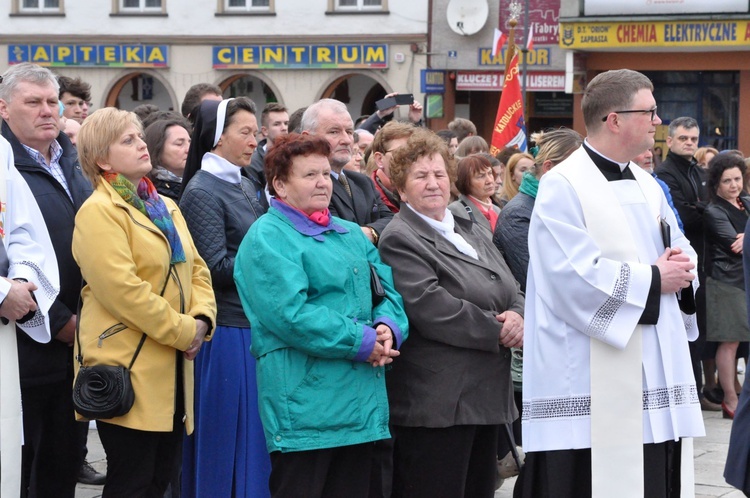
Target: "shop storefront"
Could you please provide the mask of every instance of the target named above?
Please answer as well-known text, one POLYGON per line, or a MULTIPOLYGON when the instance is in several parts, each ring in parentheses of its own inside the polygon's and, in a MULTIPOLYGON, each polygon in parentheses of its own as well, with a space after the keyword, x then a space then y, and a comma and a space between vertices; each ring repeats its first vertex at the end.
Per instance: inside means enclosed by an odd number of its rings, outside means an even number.
MULTIPOLYGON (((750 19, 747 3, 721 0, 710 6, 715 13, 723 10, 733 13, 722 15, 685 15, 692 9, 706 9, 708 4, 689 1, 680 7, 659 5, 660 13, 671 17, 652 16, 635 20, 604 20, 590 17, 561 19, 560 47, 576 52, 568 64, 569 81, 574 79, 580 92, 586 81, 602 71, 625 68, 641 71, 654 82, 658 113, 665 125, 656 136, 663 141, 667 133, 663 128, 680 115, 695 117, 701 126, 700 144, 723 149, 737 148, 750 155, 750 114, 742 110, 750 110, 750 19)), ((585 1, 586 12, 624 14, 621 2, 585 1)), ((579 92, 575 99, 574 127, 579 131, 584 131, 579 92)), ((647 14, 641 10, 630 14, 647 14)))
POLYGON ((92 86, 93 107, 113 106, 130 110, 141 104, 153 104, 162 109, 178 110, 185 93, 192 84, 206 82, 220 85, 226 97, 247 96, 254 100, 260 110, 268 102, 281 102, 293 111, 324 97, 336 98, 346 103, 354 118, 375 110, 374 102, 389 92, 418 93, 418 89, 412 89, 419 74, 413 59, 423 57, 411 48, 424 40, 423 36, 402 37, 394 43, 380 42, 316 43, 265 45, 210 44, 151 44, 7 44, 7 63, 33 62, 50 68, 58 74, 81 78, 92 86))
MULTIPOLYGON (((444 21, 447 0, 436 0, 433 4, 433 31, 431 36, 430 67, 434 70, 443 70, 446 75, 442 117, 430 121, 434 129, 444 128, 454 117, 469 118, 477 127, 478 133, 486 139, 490 138, 501 95, 507 45, 493 56, 492 48, 494 28, 499 26, 504 33, 510 33, 508 12, 510 0, 488 3, 488 14, 482 28, 476 34, 463 36, 454 32, 444 21)), ((560 0, 529 0, 528 26, 524 14, 517 21, 515 40, 520 51, 520 67, 526 90, 525 115, 527 130, 536 131, 558 126, 572 126, 572 114, 573 96, 565 93, 565 50, 558 45, 560 0), (533 26, 532 34, 533 46, 528 45, 529 26, 533 26)))

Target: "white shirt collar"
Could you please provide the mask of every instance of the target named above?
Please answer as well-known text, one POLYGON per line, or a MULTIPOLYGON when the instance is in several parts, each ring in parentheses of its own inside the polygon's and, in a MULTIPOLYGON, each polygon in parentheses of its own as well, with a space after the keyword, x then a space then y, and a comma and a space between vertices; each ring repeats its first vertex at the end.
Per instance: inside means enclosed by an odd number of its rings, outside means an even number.
POLYGON ((240 167, 213 153, 209 152, 203 156, 201 164, 201 169, 213 175, 222 180, 232 183, 237 184, 241 183, 241 167, 240 167))

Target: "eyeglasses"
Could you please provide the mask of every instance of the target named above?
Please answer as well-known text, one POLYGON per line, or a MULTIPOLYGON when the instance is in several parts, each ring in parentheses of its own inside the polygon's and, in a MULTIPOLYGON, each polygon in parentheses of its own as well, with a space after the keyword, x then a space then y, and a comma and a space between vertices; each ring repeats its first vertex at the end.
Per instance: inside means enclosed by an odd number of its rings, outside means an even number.
POLYGON ((610 113, 650 113, 650 119, 652 122, 655 118, 657 113, 657 107, 659 106, 655 106, 651 109, 643 110, 626 110, 612 111, 606 116, 602 118, 602 122, 606 122, 607 119, 610 113))

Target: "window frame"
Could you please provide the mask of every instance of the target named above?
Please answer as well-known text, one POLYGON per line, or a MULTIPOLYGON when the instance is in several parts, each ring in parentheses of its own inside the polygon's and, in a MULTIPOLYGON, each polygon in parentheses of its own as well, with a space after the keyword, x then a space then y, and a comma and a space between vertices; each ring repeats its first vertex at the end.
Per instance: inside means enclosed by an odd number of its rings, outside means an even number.
POLYGON ((23 2, 25 0, 13 0, 11 12, 11 15, 26 15, 33 16, 64 15, 64 0, 58 0, 58 7, 43 7, 44 0, 39 0, 40 7, 32 8, 24 7, 23 2))
POLYGON ((167 0, 160 0, 161 6, 159 7, 145 7, 146 0, 139 0, 139 7, 125 7, 124 4, 125 0, 112 0, 112 4, 113 14, 118 15, 166 15, 167 13, 166 6, 167 0))
POLYGON ((343 7, 339 6, 339 0, 328 0, 326 15, 372 15, 389 14, 388 5, 389 0, 381 0, 381 5, 378 7, 371 6, 365 7, 363 4, 363 0, 357 0, 358 4, 356 7, 343 7))
POLYGON ((229 0, 222 0, 222 11, 227 14, 234 13, 271 13, 275 12, 275 4, 274 0, 268 0, 269 6, 256 7, 252 6, 252 0, 245 0, 245 6, 238 7, 229 5, 229 0))
POLYGON ((247 4, 253 2, 250 0, 246 0, 246 4, 244 7, 229 7, 229 0, 217 0, 217 5, 216 16, 275 16, 275 0, 269 0, 269 4, 268 7, 253 7, 247 4))
POLYGON ((387 0, 381 0, 381 4, 378 6, 364 6, 364 0, 356 0, 357 4, 356 6, 341 6, 340 3, 341 0, 333 0, 332 10, 339 12, 379 12, 387 10, 387 0))

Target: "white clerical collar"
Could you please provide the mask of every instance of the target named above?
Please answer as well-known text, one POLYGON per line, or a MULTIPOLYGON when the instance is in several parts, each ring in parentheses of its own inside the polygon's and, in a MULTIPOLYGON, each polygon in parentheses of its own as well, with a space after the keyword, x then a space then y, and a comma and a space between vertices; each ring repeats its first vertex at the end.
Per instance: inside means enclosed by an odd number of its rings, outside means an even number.
POLYGON ((629 162, 623 163, 614 160, 610 158, 603 154, 590 144, 587 137, 584 140, 589 149, 598 155, 611 162, 616 164, 620 167, 621 173, 628 166, 629 162))
POLYGON ((232 183, 237 184, 241 183, 241 167, 240 167, 213 153, 209 152, 203 155, 201 165, 201 169, 213 175, 222 180, 232 183))

